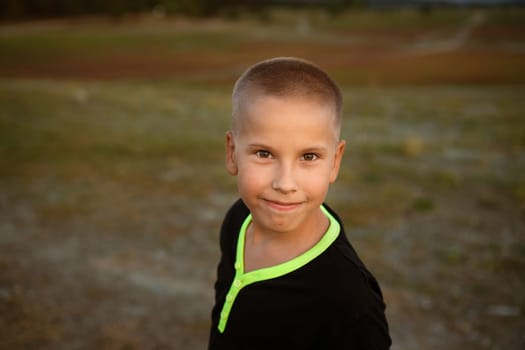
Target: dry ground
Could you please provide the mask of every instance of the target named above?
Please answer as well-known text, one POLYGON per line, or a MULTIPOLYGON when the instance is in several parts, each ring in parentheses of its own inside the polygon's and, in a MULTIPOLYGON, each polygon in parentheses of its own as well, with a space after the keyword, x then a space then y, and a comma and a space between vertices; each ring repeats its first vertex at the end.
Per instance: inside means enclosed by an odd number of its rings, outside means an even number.
POLYGON ((242 69, 257 59, 275 55, 298 55, 315 60, 329 70, 344 87, 347 110, 343 135, 349 145, 340 176, 327 201, 342 214, 352 243, 382 284, 395 349, 522 349, 525 345, 525 278, 525 132, 523 12, 449 12, 421 20, 418 14, 400 13, 389 16, 365 13, 332 18, 315 13, 275 12, 271 22, 210 20, 198 21, 137 18, 114 23, 98 19, 9 24, 0 27, 0 296, 0 349, 204 349, 207 341, 215 266, 218 258, 217 235, 222 215, 236 197, 234 181, 223 171, 223 132, 228 127, 229 95, 233 81, 242 69))

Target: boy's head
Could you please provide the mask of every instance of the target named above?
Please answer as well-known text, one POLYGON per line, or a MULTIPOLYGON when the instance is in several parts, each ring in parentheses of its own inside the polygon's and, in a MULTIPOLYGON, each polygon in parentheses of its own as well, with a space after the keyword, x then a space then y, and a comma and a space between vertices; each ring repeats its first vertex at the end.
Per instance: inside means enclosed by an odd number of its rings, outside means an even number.
POLYGON ((331 78, 314 64, 296 58, 275 58, 258 63, 247 70, 236 83, 233 94, 233 113, 232 130, 226 134, 227 168, 231 175, 236 175, 240 195, 252 214, 254 227, 263 232, 294 232, 317 229, 321 222, 325 222, 320 207, 326 196, 330 184, 336 179, 344 150, 345 142, 338 140, 341 126, 342 99, 340 90, 331 78))
POLYGON ((333 121, 337 137, 339 137, 341 126, 343 104, 341 91, 335 82, 321 69, 313 63, 298 58, 286 57, 279 57, 262 61, 254 65, 243 73, 234 86, 232 97, 232 128, 234 132, 238 131, 239 122, 247 105, 251 104, 254 99, 260 96, 269 96, 283 98, 303 98, 331 108, 333 112, 333 121))

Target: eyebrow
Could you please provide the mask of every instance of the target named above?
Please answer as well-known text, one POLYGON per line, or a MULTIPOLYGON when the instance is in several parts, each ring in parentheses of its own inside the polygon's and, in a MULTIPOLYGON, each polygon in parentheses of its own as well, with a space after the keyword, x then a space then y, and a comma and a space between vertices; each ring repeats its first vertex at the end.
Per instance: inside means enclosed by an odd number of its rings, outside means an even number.
MULTIPOLYGON (((327 148, 323 146, 310 146, 306 148, 301 150, 301 153, 325 153, 327 152, 327 148)), ((248 148, 253 149, 267 149, 271 151, 275 148, 268 145, 261 143, 251 143, 253 144, 248 144, 248 148)))
POLYGON ((248 148, 253 149, 273 149, 272 147, 265 144, 259 143, 250 143, 252 144, 248 144, 248 148))
POLYGON ((310 147, 302 151, 305 153, 325 153, 327 150, 327 148, 322 146, 313 146, 315 147, 310 147))

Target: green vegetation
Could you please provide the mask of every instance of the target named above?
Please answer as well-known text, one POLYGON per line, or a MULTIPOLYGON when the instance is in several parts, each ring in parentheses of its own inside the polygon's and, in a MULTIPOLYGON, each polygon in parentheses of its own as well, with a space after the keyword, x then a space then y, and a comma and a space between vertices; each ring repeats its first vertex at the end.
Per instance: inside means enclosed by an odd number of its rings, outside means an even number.
POLYGON ((334 18, 318 11, 273 9, 269 14, 271 20, 263 23, 251 15, 242 16, 236 21, 217 20, 190 20, 182 18, 157 18, 146 14, 117 22, 101 19, 74 19, 67 21, 45 21, 28 24, 11 24, 0 27, 0 77, 38 77, 68 79, 154 79, 173 78, 193 83, 211 83, 222 84, 231 82, 246 64, 269 56, 285 55, 306 57, 328 68, 340 83, 347 85, 359 85, 506 84, 519 84, 525 82, 525 62, 521 48, 524 39, 518 21, 525 22, 525 10, 499 11, 434 11, 430 18, 415 11, 380 12, 362 11, 346 12, 334 18))
POLYGON ((224 133, 229 125, 231 87, 236 76, 254 60, 278 54, 294 54, 314 60, 334 75, 343 87, 345 100, 343 136, 348 146, 339 177, 327 200, 343 217, 350 240, 382 284, 394 343, 398 349, 523 349, 525 243, 523 236, 525 205, 525 146, 523 38, 520 11, 511 12, 512 20, 507 23, 502 12, 484 12, 485 19, 457 46, 440 45, 454 35, 475 12, 432 12, 432 22, 423 24, 415 13, 374 14, 365 12, 329 17, 325 13, 274 11, 263 26, 259 19, 242 18, 237 21, 153 20, 149 18, 114 24, 101 20, 35 22, 0 27, 0 325, 0 337, 9 349, 37 348, 142 349, 150 347, 196 349, 205 348, 217 253, 217 232, 223 214, 236 197, 234 179, 224 171, 224 133))

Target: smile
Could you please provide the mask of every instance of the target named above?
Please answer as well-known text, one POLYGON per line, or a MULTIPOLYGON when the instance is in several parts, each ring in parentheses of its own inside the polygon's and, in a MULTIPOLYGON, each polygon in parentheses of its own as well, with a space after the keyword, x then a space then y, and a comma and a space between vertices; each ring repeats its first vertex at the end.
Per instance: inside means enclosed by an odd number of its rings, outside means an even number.
POLYGON ((264 199, 265 203, 272 209, 279 211, 285 212, 286 211, 291 211, 299 207, 302 203, 300 202, 283 202, 270 200, 264 199))

